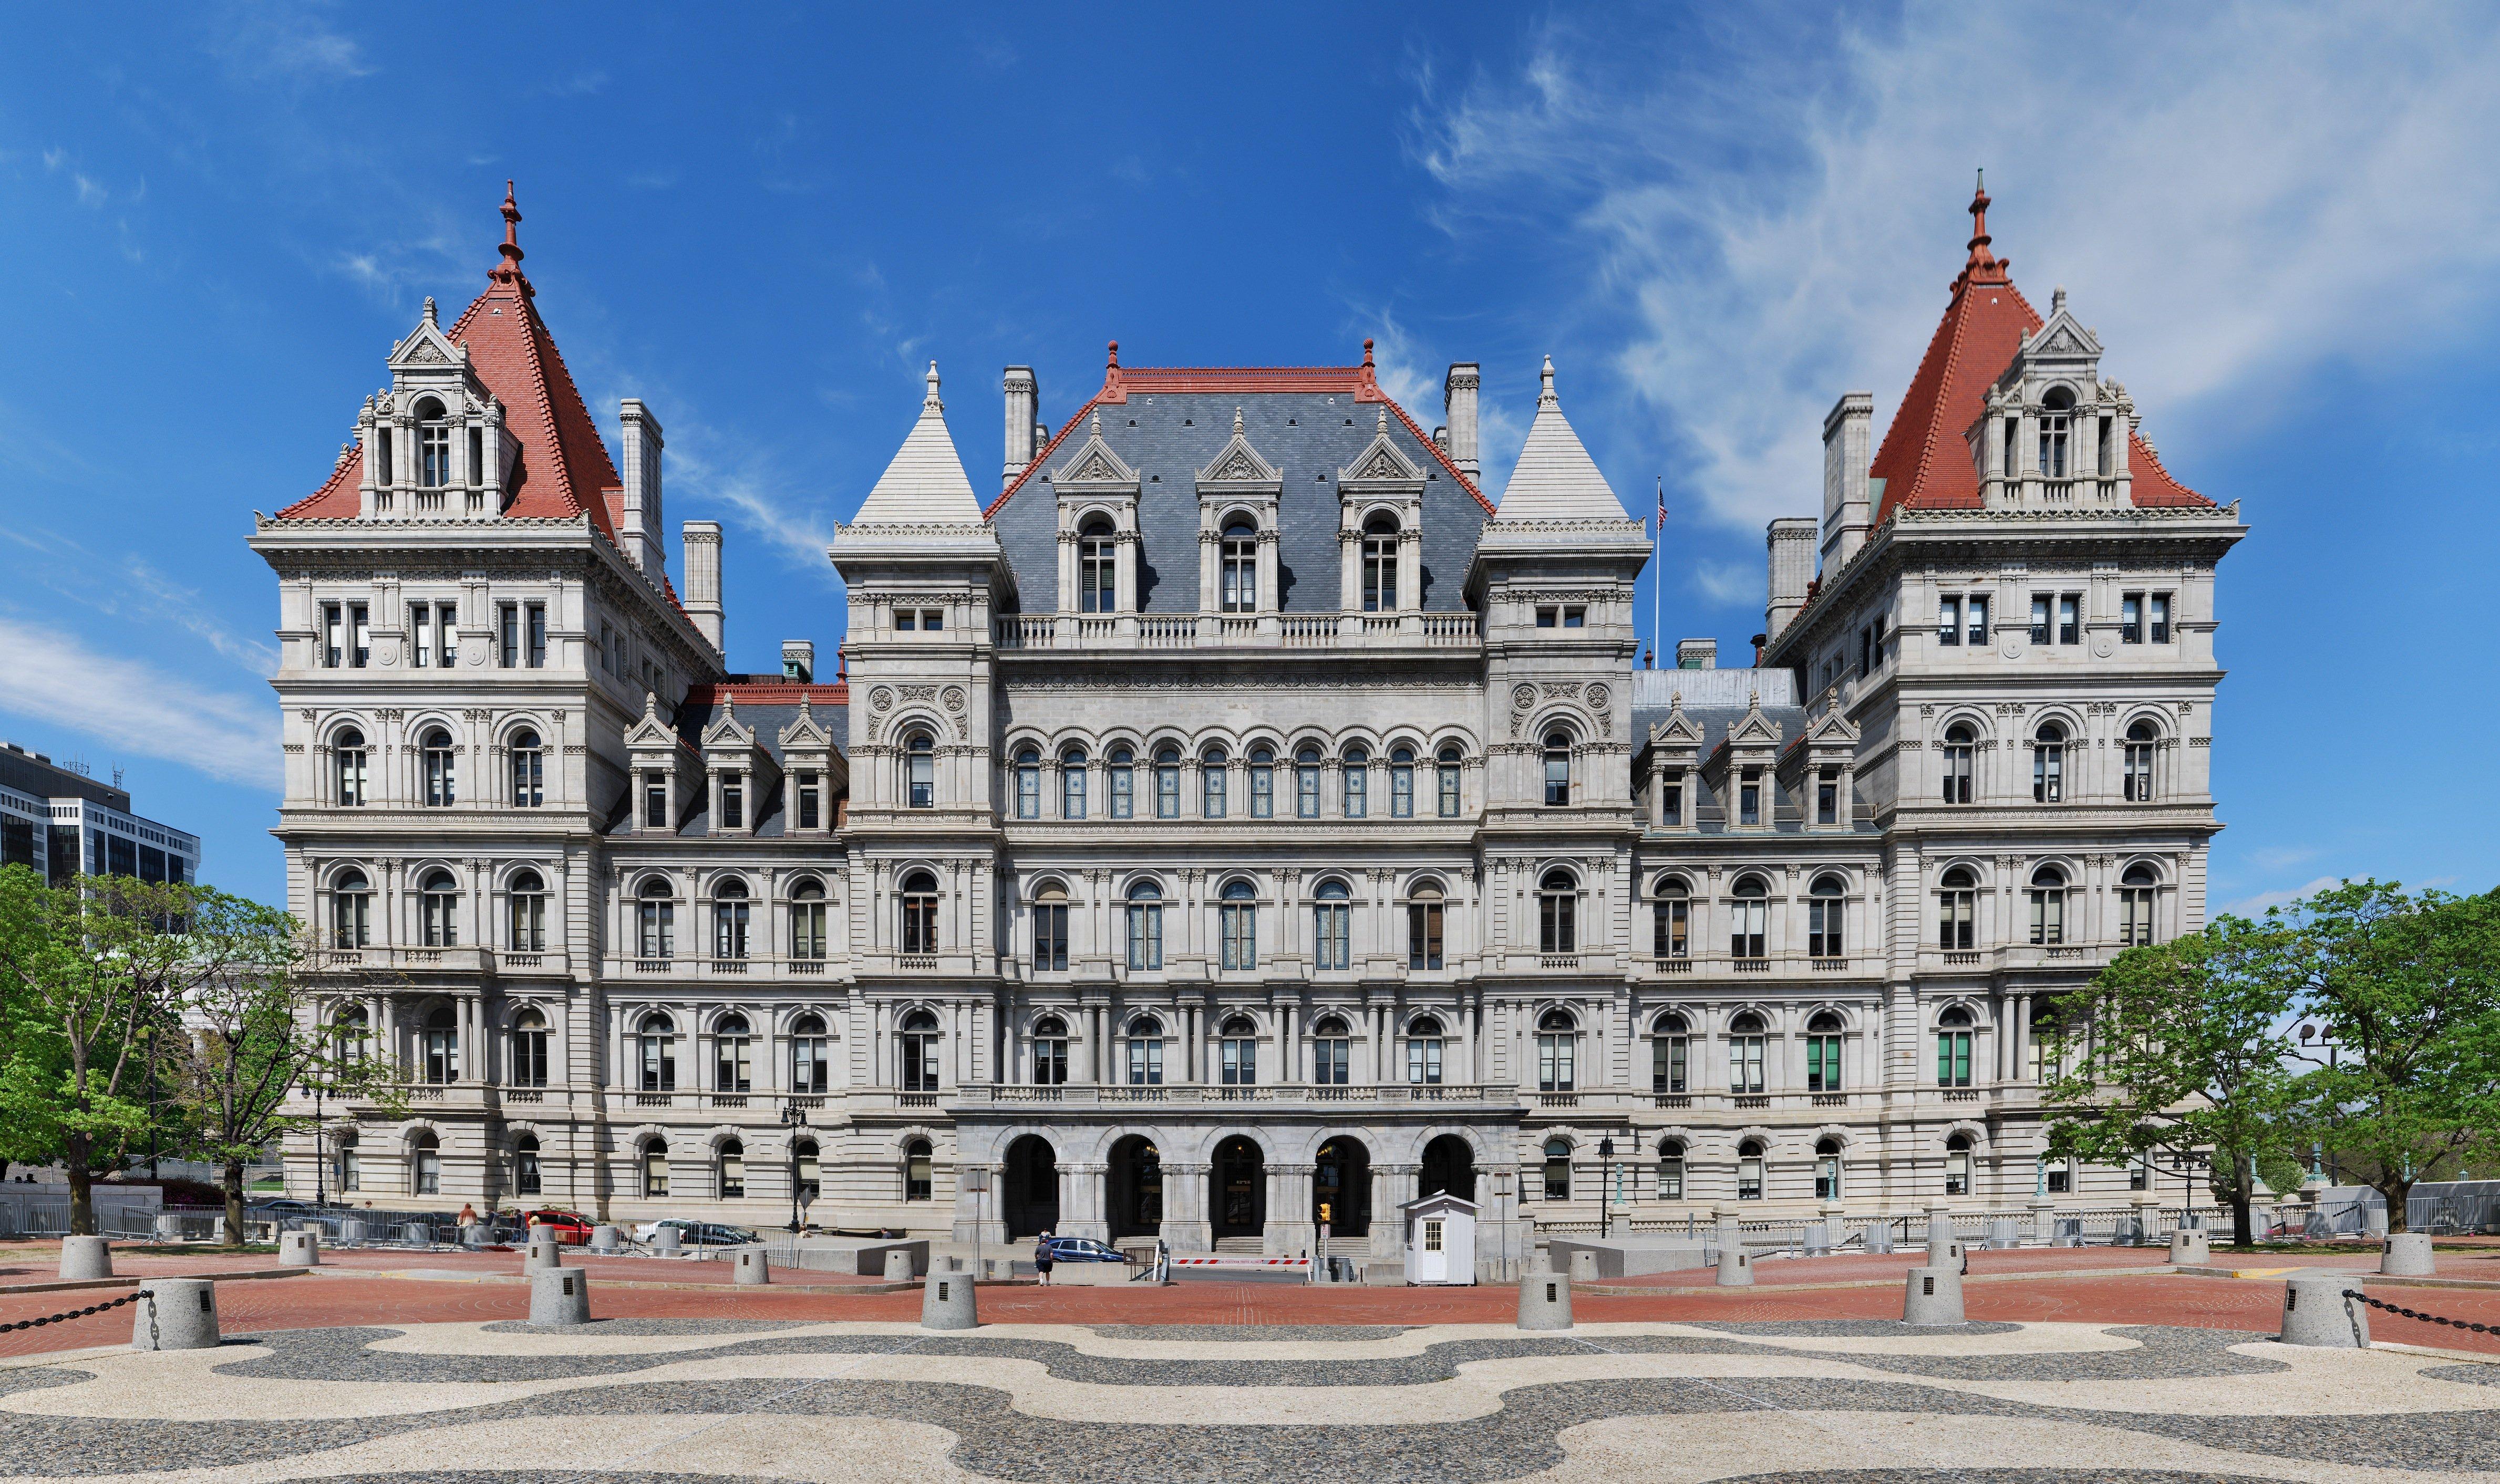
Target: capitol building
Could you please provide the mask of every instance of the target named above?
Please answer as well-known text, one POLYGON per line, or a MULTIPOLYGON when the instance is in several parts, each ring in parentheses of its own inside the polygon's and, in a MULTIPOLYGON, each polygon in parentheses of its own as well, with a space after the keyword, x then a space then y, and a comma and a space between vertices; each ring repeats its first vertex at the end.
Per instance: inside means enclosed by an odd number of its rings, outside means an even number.
POLYGON ((816 1225, 996 1242, 1043 1231, 1224 1252, 1398 1251, 1398 1204, 1454 1190, 1509 1235, 1680 1229, 1690 1217, 2122 1206, 2148 1173, 2049 1158, 2039 1097, 2056 1046, 2051 1006, 2125 946, 2198 929, 2205 917, 2219 562, 2246 527, 2166 471, 2062 289, 2043 317, 1991 250, 1984 193, 1939 326, 1878 439, 1873 394, 1839 394, 1824 422, 1821 512, 1770 522, 1762 636, 1741 656, 1698 640, 1644 662, 1633 583, 1661 548, 1588 454, 1565 412, 1576 368, 1546 365, 1524 449, 1498 491, 1479 475, 1479 367, 1451 365, 1438 410, 1400 407, 1372 366, 1128 366, 1114 343, 1097 387, 1050 401, 1028 367, 972 400, 932 366, 921 405, 893 410, 899 449, 828 553, 848 590, 838 648, 785 640, 778 674, 728 669, 720 525, 664 522, 661 410, 625 400, 612 448, 575 386, 523 270, 514 203, 484 292, 447 320, 433 306, 389 352, 330 474, 251 535, 278 582, 288 899, 317 939, 305 1012, 405 1072, 405 1113, 335 1099, 286 1151, 290 1189, 391 1208, 560 1204, 623 1222, 674 1215, 778 1227, 804 1193, 816 1225))

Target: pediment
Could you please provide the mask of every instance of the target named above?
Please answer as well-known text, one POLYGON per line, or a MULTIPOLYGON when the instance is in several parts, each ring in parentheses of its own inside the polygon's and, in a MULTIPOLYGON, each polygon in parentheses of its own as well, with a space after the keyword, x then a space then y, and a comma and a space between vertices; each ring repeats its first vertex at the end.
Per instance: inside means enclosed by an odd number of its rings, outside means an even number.
POLYGON ((1679 694, 1672 697, 1667 717, 1652 726, 1650 736, 1653 745, 1676 745, 1698 746, 1704 738, 1701 730, 1684 710, 1679 694))
POLYGON ((1805 740, 1810 748, 1826 746, 1854 747, 1860 738, 1859 730, 1849 721, 1837 706, 1828 708, 1809 725, 1805 740))
POLYGON ((779 732, 778 741, 785 753, 792 750, 822 750, 835 745, 830 732, 813 717, 807 699, 803 696, 799 715, 779 732))
POLYGON ((1769 720, 1761 711, 1759 691, 1752 696, 1746 713, 1729 728, 1726 741, 1731 748, 1768 746, 1776 749, 1782 739, 1782 731, 1779 725, 1769 720))
POLYGON ((623 741, 630 750, 674 750, 677 744, 676 734, 658 716, 656 697, 653 693, 646 691, 644 711, 635 724, 626 731, 623 741))
POLYGON ((1220 486, 1223 492, 1279 492, 1282 475, 1246 439, 1241 409, 1234 410, 1233 434, 1222 449, 1195 478, 1202 492, 1210 486, 1220 486))
POLYGON ((2026 359, 2091 360, 2102 355, 2102 348, 2095 336, 2067 310, 2061 307, 2025 342, 2023 353, 2026 359))
POLYGON ((736 715, 734 698, 724 696, 721 710, 702 732, 702 743, 707 749, 717 747, 752 747, 755 740, 754 730, 739 721, 736 715))
POLYGON ((1054 487, 1064 492, 1074 486, 1088 492, 1113 488, 1136 491, 1140 476, 1102 439, 1101 414, 1094 415, 1088 441, 1060 463, 1050 478, 1054 487))
POLYGON ((1374 439, 1338 475, 1339 485, 1359 485, 1375 489, 1385 486, 1419 486, 1424 480, 1424 471, 1404 454, 1391 438, 1387 412, 1384 408, 1378 414, 1378 424, 1374 439))
POLYGON ((393 371, 466 367, 468 358, 466 348, 451 341, 439 322, 434 302, 428 298, 421 320, 409 336, 394 346, 387 363, 393 371))

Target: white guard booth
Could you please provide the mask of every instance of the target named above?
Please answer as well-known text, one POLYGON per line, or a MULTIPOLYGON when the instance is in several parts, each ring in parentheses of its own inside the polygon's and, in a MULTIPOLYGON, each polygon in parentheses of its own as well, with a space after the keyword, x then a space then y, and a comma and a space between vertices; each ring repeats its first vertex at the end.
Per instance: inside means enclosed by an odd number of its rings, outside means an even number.
POLYGON ((1400 1205, 1404 1237, 1405 1281, 1410 1285, 1473 1285, 1476 1280, 1476 1237, 1479 1208, 1474 1203, 1448 1193, 1438 1193, 1400 1205))

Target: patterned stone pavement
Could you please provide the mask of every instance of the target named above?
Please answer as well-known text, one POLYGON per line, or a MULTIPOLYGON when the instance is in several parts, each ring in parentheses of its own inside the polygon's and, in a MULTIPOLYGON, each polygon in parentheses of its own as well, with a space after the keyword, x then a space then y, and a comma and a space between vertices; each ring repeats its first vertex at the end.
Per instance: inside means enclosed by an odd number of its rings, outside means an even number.
POLYGON ((1936 1332, 1878 1319, 1585 1323, 1568 1334, 1524 1335, 1503 1324, 1275 1326, 1004 1323, 952 1335, 892 1322, 642 1318, 554 1332, 502 1320, 268 1331, 201 1352, 70 1351, 0 1366, 0 1478, 34 1480, 458 1480, 468 1484, 535 1480, 1265 1480, 1332 1484, 1351 1479, 1467 1484, 1500 1479, 2057 1484, 2080 1481, 2500 1480, 2500 1366, 2421 1352, 2291 1350, 2246 1332, 2169 1326, 1992 1321, 1936 1332))

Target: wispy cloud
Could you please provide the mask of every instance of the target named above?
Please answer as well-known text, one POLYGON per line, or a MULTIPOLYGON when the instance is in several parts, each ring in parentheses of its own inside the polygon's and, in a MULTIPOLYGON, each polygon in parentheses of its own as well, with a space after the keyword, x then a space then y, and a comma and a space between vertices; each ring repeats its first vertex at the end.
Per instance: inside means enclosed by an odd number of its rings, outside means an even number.
MULTIPOLYGON (((1429 431, 1439 423, 1446 369, 1454 358, 1441 355, 1424 344, 1389 307, 1357 308, 1356 316, 1374 342, 1375 373, 1383 388, 1429 431)), ((1480 398, 1478 417, 1478 460, 1482 474, 1479 483, 1489 499, 1498 497, 1525 439, 1526 430, 1508 405, 1497 398, 1480 398)))
POLYGON ((225 781, 275 791, 281 783, 279 714, 273 697, 213 690, 146 663, 94 649, 73 635, 0 614, 0 647, 11 656, 9 687, 0 691, 0 712, 17 713, 88 738, 109 749, 136 753, 181 764, 225 781))
POLYGON ((239 0, 223 9, 210 49, 236 77, 257 81, 275 80, 302 83, 348 81, 370 75, 377 69, 367 61, 359 44, 331 25, 328 16, 338 8, 315 0, 239 0))
POLYGON ((1714 36, 1709 71, 1673 53, 1626 51, 1619 32, 1548 28, 1522 66, 1447 92, 1426 74, 1413 148, 1447 192, 1443 217, 1455 230, 1495 215, 1562 224, 1593 314, 1625 319, 1616 364, 1636 394, 1661 411, 1711 518, 1745 526, 1820 505, 1819 418, 1842 390, 1874 388, 1886 419, 1938 315, 1960 250, 1973 166, 1990 168, 1996 247, 2038 300, 2059 282, 2110 351, 2105 365, 2151 410, 2148 435, 2188 426, 2185 404, 2211 397, 2203 424, 2271 415, 2265 389, 2329 359, 2403 352, 2424 337, 2470 335, 2500 284, 2500 174, 2488 169, 2488 142, 2500 134, 2500 12, 2468 8, 2252 4, 2121 11, 2087 28, 2036 7, 1981 9, 1919 0, 1894 22, 1830 36, 1714 36), (1973 79, 1999 79, 2020 102, 1996 107, 1973 79))
POLYGON ((1720 605, 1740 604, 1762 596, 1764 579, 1760 570, 1736 563, 1698 558, 1689 563, 1688 568, 1693 588, 1713 603, 1720 605))
POLYGON ((2221 908, 2223 912, 2252 917, 2259 916, 2271 907, 2286 906, 2295 901, 2310 897, 2339 885, 2341 878, 2332 876, 2319 876, 2296 887, 2264 891, 2224 904, 2221 908))

